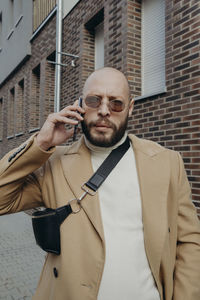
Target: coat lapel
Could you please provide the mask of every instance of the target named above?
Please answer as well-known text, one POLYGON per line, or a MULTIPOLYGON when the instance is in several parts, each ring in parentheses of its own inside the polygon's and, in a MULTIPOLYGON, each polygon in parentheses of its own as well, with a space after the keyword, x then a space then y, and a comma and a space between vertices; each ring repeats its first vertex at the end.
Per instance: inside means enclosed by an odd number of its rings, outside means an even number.
POLYGON ((166 158, 167 151, 161 147, 157 147, 153 144, 149 143, 149 147, 141 140, 136 137, 132 136, 131 137, 135 154, 140 187, 142 202, 142 208, 144 232, 144 240, 147 257, 154 277, 158 286, 160 285, 159 276, 159 272, 162 252, 167 231, 167 196, 169 184, 169 164, 166 158))
MULTIPOLYGON (((92 168, 90 153, 84 142, 82 137, 78 142, 72 145, 64 154, 61 158, 61 162, 65 177, 71 189, 74 194, 75 198, 79 198, 84 192, 80 187, 86 182, 87 182, 94 172, 92 168)), ((103 241, 104 239, 103 228, 100 211, 100 207, 99 200, 97 192, 94 196, 90 196, 89 194, 82 200, 81 205, 91 222, 100 236, 103 241)))

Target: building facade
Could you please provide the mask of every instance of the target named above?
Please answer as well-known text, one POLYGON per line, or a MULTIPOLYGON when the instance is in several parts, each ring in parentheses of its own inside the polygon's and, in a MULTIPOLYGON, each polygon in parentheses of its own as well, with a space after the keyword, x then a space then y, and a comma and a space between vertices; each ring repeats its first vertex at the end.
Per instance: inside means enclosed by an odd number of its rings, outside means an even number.
MULTIPOLYGON (((153 140, 166 147, 181 152, 192 190, 192 199, 200 216, 200 39, 200 2, 196 0, 105 0, 71 1, 63 0, 62 43, 61 90, 61 108, 74 102, 80 96, 85 79, 92 71, 103 66, 115 67, 125 73, 129 81, 132 96, 135 100, 134 112, 130 120, 128 130, 140 137, 153 140)), ((9 0, 7 9, 4 1, 0 0, 0 157, 13 148, 20 144, 41 127, 48 114, 54 110, 54 87, 56 51, 56 22, 57 8, 56 1, 38 0, 9 0), (6 22, 7 16, 15 21, 6 22)))

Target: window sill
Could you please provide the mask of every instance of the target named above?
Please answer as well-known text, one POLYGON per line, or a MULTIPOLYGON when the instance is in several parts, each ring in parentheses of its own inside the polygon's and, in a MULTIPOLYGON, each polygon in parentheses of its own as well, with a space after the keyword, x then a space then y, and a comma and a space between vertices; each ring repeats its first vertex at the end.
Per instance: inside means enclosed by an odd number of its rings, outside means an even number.
POLYGON ((146 94, 141 96, 135 97, 135 101, 137 101, 141 100, 155 96, 157 96, 163 94, 167 92, 167 88, 165 86, 165 88, 161 90, 154 93, 146 94))
POLYGON ((14 135, 10 136, 8 136, 7 139, 9 140, 14 138, 14 135))
POLYGON ((40 128, 33 128, 29 130, 29 133, 34 133, 40 130, 40 128))
POLYGON ((24 133, 25 132, 20 132, 16 134, 15 133, 15 137, 18 137, 23 135, 24 133))

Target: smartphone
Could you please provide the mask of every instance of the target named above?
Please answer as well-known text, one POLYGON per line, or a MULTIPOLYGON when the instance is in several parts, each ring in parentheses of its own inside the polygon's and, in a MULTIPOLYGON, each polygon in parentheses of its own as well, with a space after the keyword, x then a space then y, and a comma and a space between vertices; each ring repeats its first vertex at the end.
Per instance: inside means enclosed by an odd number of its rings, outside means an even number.
MULTIPOLYGON (((73 139, 73 143, 76 139, 76 136, 77 132, 78 124, 74 126, 74 130, 73 139)), ((79 97, 78 104, 81 108, 82 106, 82 99, 83 98, 79 97)))

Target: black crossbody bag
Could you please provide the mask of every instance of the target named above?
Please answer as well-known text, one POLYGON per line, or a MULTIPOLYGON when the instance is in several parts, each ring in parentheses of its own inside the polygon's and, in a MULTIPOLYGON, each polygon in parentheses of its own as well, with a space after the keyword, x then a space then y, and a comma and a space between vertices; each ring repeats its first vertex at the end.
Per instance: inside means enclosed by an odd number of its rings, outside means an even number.
MULTIPOLYGON (((76 213, 80 211, 80 209, 74 212, 71 207, 70 200, 67 205, 55 209, 47 208, 41 211, 37 211, 33 213, 32 218, 33 231, 35 236, 36 242, 44 251, 52 253, 59 255, 61 251, 60 242, 60 226, 65 219, 72 213, 76 213)), ((129 148, 130 144, 128 136, 124 143, 112 151, 104 161, 98 169, 86 183, 82 187, 84 193, 79 199, 75 199, 79 204, 87 194, 93 195, 104 181, 120 160, 129 148)))

